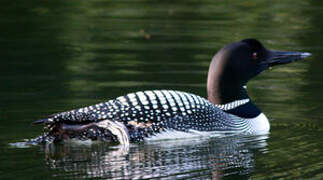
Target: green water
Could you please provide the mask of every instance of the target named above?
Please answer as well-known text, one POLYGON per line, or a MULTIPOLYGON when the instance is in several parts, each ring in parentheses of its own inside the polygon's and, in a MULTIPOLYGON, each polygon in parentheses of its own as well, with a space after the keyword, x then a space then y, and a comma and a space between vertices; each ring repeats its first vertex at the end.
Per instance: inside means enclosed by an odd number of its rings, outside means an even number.
POLYGON ((146 178, 179 179, 249 179, 323 179, 323 125, 322 97, 323 53, 323 2, 315 0, 303 1, 288 0, 284 1, 191 0, 175 1, 140 0, 46 1, 37 0, 25 1, 14 1, 2 0, 0 11, 0 137, 0 179, 78 179, 83 178, 106 179, 142 179, 146 178), (303 61, 274 68, 263 73, 249 83, 247 88, 250 96, 269 118, 271 125, 271 130, 269 136, 247 137, 233 137, 132 144, 128 150, 118 146, 109 146, 103 143, 78 145, 73 143, 59 144, 47 147, 13 148, 7 144, 36 136, 42 133, 41 127, 30 126, 31 122, 50 114, 105 101, 130 92, 151 89, 169 89, 180 90, 206 96, 206 81, 209 62, 216 51, 226 44, 250 37, 259 39, 269 49, 312 52, 313 56, 303 61))

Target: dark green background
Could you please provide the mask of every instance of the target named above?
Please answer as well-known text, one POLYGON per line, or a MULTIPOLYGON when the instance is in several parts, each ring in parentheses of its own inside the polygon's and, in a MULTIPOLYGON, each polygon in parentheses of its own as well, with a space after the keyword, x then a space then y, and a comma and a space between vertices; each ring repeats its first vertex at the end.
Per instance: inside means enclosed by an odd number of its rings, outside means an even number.
POLYGON ((254 179, 281 178, 291 179, 300 178, 323 179, 322 121, 323 53, 323 2, 315 0, 303 1, 288 0, 284 1, 192 0, 173 1, 141 0, 95 0, 91 1, 61 0, 52 1, 48 0, 13 1, 2 0, 0 8, 0 167, 0 179, 51 179, 96 177, 105 179, 116 178, 149 178, 153 177, 176 178, 213 178, 219 176, 229 179, 241 179, 250 177, 254 179), (110 147, 104 144, 86 145, 65 144, 48 147, 14 148, 7 144, 38 136, 42 131, 41 127, 30 126, 31 122, 50 114, 100 102, 134 91, 150 89, 176 89, 206 96, 206 81, 209 62, 216 51, 226 44, 250 37, 259 39, 269 49, 312 52, 313 56, 303 61, 275 68, 263 73, 248 84, 248 93, 269 119, 271 124, 271 134, 263 137, 232 137, 132 145, 128 154, 123 154, 119 147, 110 147))

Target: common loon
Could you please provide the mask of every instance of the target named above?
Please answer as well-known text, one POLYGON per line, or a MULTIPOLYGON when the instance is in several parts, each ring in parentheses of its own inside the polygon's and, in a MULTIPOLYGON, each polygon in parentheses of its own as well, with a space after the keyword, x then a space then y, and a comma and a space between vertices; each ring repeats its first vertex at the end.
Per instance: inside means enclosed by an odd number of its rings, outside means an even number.
POLYGON ((45 124, 44 130, 44 134, 36 138, 30 140, 30 142, 37 143, 43 143, 75 138, 81 140, 99 140, 124 144, 158 138, 160 136, 169 136, 169 138, 177 138, 180 136, 201 135, 211 133, 220 133, 265 134, 269 132, 270 126, 267 118, 261 111, 251 100, 246 91, 246 85, 249 80, 268 68, 276 65, 289 63, 310 56, 310 53, 302 52, 293 52, 273 51, 266 49, 257 39, 247 39, 227 45, 218 51, 210 63, 208 74, 207 87, 208 99, 189 93, 179 91, 167 90, 154 90, 142 91, 125 95, 112 100, 87 107, 72 110, 51 115, 47 118, 35 121, 33 124, 45 124))

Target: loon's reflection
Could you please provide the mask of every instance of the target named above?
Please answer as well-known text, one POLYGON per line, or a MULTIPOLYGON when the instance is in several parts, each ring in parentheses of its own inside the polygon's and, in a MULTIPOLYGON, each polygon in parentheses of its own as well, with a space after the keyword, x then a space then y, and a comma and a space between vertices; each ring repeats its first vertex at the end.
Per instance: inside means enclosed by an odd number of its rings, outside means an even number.
POLYGON ((240 179, 249 178, 255 165, 254 154, 266 150, 266 140, 269 136, 247 136, 241 137, 234 136, 208 139, 191 139, 171 141, 159 141, 141 144, 136 144, 129 147, 121 146, 113 146, 102 143, 83 145, 72 143, 68 143, 52 145, 45 147, 46 160, 50 168, 56 169, 55 176, 62 176, 65 178, 86 178, 97 177, 105 179, 134 179, 157 178, 175 179, 180 178, 193 178, 220 179, 227 176, 239 177, 240 179))

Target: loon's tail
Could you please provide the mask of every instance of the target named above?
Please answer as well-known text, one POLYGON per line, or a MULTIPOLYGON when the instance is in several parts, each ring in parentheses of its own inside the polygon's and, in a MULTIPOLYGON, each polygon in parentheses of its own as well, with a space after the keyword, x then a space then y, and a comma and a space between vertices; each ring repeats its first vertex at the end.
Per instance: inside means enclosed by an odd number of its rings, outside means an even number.
POLYGON ((10 146, 18 148, 24 148, 36 145, 39 145, 48 143, 53 142, 54 138, 53 138, 46 133, 44 133, 44 134, 35 138, 29 139, 25 139, 21 142, 9 143, 10 146))
POLYGON ((32 122, 33 125, 44 124, 45 124, 49 122, 48 118, 43 118, 45 119, 40 119, 32 122))

